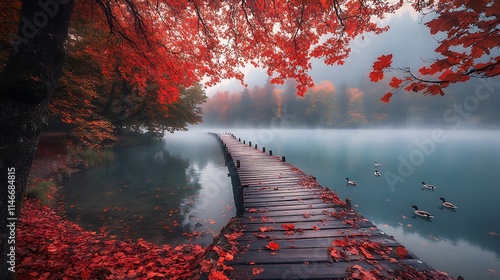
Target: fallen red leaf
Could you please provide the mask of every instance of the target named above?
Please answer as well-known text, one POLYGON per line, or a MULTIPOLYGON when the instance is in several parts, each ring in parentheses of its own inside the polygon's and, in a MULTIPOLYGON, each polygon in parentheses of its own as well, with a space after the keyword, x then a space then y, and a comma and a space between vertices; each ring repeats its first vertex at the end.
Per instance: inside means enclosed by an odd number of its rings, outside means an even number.
POLYGON ((408 254, 408 250, 404 247, 402 246, 398 246, 396 250, 396 254, 401 258, 406 258, 408 254))
POLYGON ((373 259, 374 258, 372 254, 368 252, 365 248, 361 247, 359 247, 360 250, 366 258, 371 259, 373 259))
POLYGON ((267 244, 269 245, 266 245, 266 248, 271 249, 269 250, 273 251, 279 250, 280 247, 279 244, 273 241, 271 241, 267 244))
POLYGON ((339 252, 334 248, 333 247, 329 247, 330 253, 330 254, 333 258, 338 259, 341 257, 339 252))
POLYGON ((88 270, 83 270, 80 275, 83 279, 87 279, 90 278, 91 275, 90 274, 88 270))
POLYGON ((345 240, 339 239, 335 239, 332 243, 333 246, 342 247, 347 245, 347 241, 345 240))
POLYGON ((264 232, 268 231, 269 232, 273 230, 273 228, 271 227, 261 227, 258 229, 262 232, 264 232))
POLYGON ((252 269, 252 273, 253 275, 257 275, 261 274, 264 270, 264 268, 256 268, 258 267, 252 269))
POLYGON ((294 230, 295 226, 294 224, 282 224, 281 226, 286 230, 294 230))

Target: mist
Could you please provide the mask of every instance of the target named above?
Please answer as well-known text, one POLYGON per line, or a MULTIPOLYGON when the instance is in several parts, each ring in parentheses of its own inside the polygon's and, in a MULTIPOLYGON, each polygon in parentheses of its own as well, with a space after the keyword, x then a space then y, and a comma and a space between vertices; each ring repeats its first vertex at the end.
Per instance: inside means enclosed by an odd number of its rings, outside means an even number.
POLYGON ((500 118, 499 110, 500 98, 496 93, 500 86, 500 78, 475 79, 445 88, 445 96, 425 96, 420 93, 411 93, 402 91, 395 95, 388 104, 381 102, 380 98, 389 90, 388 79, 375 84, 369 80, 368 75, 375 60, 382 54, 393 54, 393 67, 409 67, 416 72, 427 60, 438 58, 434 50, 438 46, 437 39, 430 35, 428 28, 422 23, 429 19, 417 16, 409 11, 405 11, 386 20, 391 29, 380 35, 366 34, 364 38, 358 37, 351 44, 351 55, 342 66, 328 66, 318 59, 313 60, 310 73, 316 85, 308 91, 304 97, 296 97, 295 81, 287 81, 284 86, 271 85, 265 70, 250 67, 244 68, 246 88, 237 80, 226 80, 215 86, 207 89, 207 94, 210 98, 203 108, 205 126, 246 127, 265 127, 278 126, 286 128, 294 127, 347 128, 398 128, 497 129, 500 118))

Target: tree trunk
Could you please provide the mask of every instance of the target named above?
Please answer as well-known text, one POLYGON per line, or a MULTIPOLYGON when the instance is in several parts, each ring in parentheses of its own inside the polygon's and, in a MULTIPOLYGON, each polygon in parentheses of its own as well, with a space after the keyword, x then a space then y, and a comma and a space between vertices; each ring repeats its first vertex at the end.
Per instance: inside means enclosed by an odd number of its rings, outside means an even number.
POLYGON ((19 213, 32 161, 41 129, 46 121, 46 115, 48 102, 57 85, 57 81, 61 73, 64 54, 64 43, 66 38, 74 0, 22 0, 22 10, 18 33, 12 46, 12 52, 0 78, 0 254, 0 279, 13 279, 16 266, 20 260, 16 258, 15 253, 16 240, 15 231, 18 224, 17 218, 19 213))

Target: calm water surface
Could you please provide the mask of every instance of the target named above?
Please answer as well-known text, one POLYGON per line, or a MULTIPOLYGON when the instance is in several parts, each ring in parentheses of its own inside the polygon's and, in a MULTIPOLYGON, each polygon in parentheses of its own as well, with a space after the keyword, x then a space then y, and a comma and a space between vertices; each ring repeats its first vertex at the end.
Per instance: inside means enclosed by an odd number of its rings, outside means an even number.
POLYGON ((235 214, 235 210, 230 180, 227 176, 227 172, 219 145, 214 136, 204 133, 191 132, 166 135, 165 142, 160 144, 117 149, 115 162, 111 165, 93 168, 74 174, 63 182, 62 190, 68 217, 76 221, 86 229, 97 231, 105 231, 122 238, 142 238, 158 244, 177 244, 192 241, 205 246, 211 244, 214 234, 219 233, 221 229, 235 214))
MULTIPOLYGON (((426 263, 455 277, 461 275, 468 279, 500 279, 500 184, 498 178, 500 174, 500 131, 386 130, 328 130, 228 129, 210 131, 231 132, 243 140, 251 141, 279 156, 286 156, 287 161, 309 174, 314 175, 322 185, 338 192, 341 198, 350 197, 360 213, 376 224, 381 230, 393 236, 426 263), (413 215, 412 204, 430 212, 436 217, 431 222, 413 215), (441 208, 440 196, 460 207, 455 212, 441 208), (436 191, 422 190, 421 181, 437 186, 436 191), (347 187, 345 177, 358 181, 358 187, 347 187), (383 174, 380 178, 373 175, 375 168, 383 174), (376 168, 375 161, 380 162, 383 167, 376 168)), ((230 184, 219 147, 214 137, 204 133, 210 130, 194 129, 189 132, 166 135, 166 144, 123 149, 117 153, 117 160, 112 166, 90 169, 74 175, 64 183, 69 216, 97 231, 102 227, 114 234, 135 238, 141 237, 159 243, 179 243, 199 235, 194 241, 206 245, 235 212, 230 184)))

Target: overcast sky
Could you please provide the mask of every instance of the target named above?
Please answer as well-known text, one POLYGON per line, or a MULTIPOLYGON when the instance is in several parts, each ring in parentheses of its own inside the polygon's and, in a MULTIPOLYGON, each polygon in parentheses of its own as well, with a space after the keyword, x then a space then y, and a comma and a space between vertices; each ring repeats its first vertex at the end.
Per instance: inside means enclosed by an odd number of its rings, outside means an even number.
MULTIPOLYGON (((373 63, 379 55, 393 53, 393 66, 398 67, 409 66, 416 70, 422 63, 422 59, 429 59, 437 57, 433 50, 437 47, 436 40, 431 36, 427 27, 419 23, 420 19, 418 14, 406 8, 383 23, 391 27, 389 31, 377 36, 368 34, 364 40, 357 38, 351 43, 352 53, 344 66, 328 66, 324 64, 319 60, 314 60, 312 63, 313 67, 310 73, 317 85, 324 80, 328 80, 334 83, 336 87, 345 82, 348 87, 355 86, 362 80, 367 78, 373 63)), ((266 80, 267 76, 264 70, 250 67, 244 70, 245 76, 245 81, 250 88, 256 85, 263 85, 266 80)), ((238 80, 226 80, 213 87, 207 89, 207 95, 211 96, 218 91, 238 92, 244 88, 238 80)))

